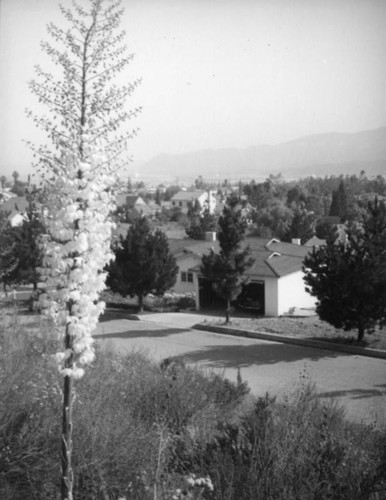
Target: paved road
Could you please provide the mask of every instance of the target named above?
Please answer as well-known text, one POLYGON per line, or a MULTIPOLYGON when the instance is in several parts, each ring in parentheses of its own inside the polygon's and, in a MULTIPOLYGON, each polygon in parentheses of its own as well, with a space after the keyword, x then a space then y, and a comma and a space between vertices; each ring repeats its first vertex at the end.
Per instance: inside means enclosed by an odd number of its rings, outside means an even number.
POLYGON ((254 394, 263 394, 267 391, 273 394, 280 395, 291 392, 303 381, 309 381, 315 384, 321 397, 337 399, 344 404, 349 417, 355 420, 371 423, 376 421, 386 425, 386 360, 376 359, 324 350, 253 339, 243 338, 193 330, 189 327, 203 319, 195 314, 155 314, 147 316, 146 320, 132 321, 125 319, 105 320, 100 323, 95 336, 101 342, 111 342, 113 346, 121 352, 129 351, 134 349, 144 351, 156 360, 171 356, 181 357, 188 363, 196 364, 207 370, 216 370, 235 382, 239 367, 243 379, 247 380, 254 394))

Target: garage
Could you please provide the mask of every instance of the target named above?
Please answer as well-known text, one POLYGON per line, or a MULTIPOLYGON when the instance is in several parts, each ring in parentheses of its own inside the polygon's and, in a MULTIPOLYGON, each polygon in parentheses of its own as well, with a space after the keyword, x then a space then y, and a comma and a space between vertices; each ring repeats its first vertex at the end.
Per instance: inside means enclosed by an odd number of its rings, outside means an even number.
MULTIPOLYGON (((264 315, 265 311, 265 290, 264 281, 253 281, 244 286, 238 297, 233 303, 233 304, 237 309, 261 315, 264 315)), ((212 282, 205 278, 199 276, 199 299, 200 309, 225 308, 226 304, 225 300, 218 296, 214 290, 212 282)))

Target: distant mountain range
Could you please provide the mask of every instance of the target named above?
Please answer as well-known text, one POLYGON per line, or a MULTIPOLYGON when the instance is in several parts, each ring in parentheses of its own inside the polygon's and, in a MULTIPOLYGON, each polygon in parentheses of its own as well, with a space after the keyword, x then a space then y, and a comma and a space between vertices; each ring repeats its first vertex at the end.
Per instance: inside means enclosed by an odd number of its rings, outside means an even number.
POLYGON ((139 175, 140 179, 149 178, 158 179, 166 181, 178 178, 181 181, 191 181, 202 175, 205 180, 222 180, 226 178, 230 180, 266 178, 270 174, 281 173, 288 179, 314 175, 323 177, 327 175, 354 174, 358 175, 363 169, 367 176, 386 175, 386 126, 378 129, 349 134, 345 133, 329 133, 312 135, 274 145, 266 145, 254 146, 244 149, 235 148, 203 150, 180 154, 161 154, 140 166, 139 175))

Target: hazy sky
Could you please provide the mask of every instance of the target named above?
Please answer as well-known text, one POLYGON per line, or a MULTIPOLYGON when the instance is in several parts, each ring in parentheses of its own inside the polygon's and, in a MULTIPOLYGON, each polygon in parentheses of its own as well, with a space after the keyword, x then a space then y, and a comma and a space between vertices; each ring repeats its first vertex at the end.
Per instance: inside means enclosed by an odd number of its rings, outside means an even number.
MULTIPOLYGON (((124 74, 128 82, 140 76, 144 81, 128 102, 129 107, 143 106, 142 115, 131 124, 141 128, 139 136, 132 141, 131 152, 135 160, 128 173, 140 172, 139 163, 161 153, 178 153, 201 149, 232 147, 242 148, 265 143, 273 144, 320 132, 354 132, 386 125, 386 0, 122 0, 125 9, 124 22, 129 50, 137 55, 124 74)), ((34 77, 33 64, 46 64, 38 43, 46 37, 45 26, 50 20, 62 25, 63 21, 56 0, 0 0, 0 174, 10 175, 16 168, 24 178, 31 169, 31 155, 21 139, 39 140, 39 135, 24 114, 24 108, 33 106, 35 102, 27 87, 27 81, 34 77)), ((69 5, 71 0, 63 0, 63 5, 69 5)))

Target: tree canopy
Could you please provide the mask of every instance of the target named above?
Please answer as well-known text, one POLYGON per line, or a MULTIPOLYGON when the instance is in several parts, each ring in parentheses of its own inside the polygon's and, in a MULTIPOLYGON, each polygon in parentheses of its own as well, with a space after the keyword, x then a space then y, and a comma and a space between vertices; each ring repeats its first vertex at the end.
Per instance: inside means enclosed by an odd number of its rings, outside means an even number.
POLYGON ((16 249, 16 243, 13 235, 12 228, 8 220, 8 213, 0 210, 0 278, 5 291, 7 286, 14 281, 16 270, 19 262, 16 249))
POLYGON ((194 208, 188 211, 189 224, 185 231, 188 238, 195 240, 205 240, 207 232, 212 232, 216 230, 217 222, 217 218, 215 214, 211 214, 208 207, 206 205, 202 211, 200 206, 198 210, 194 210, 194 208))
POLYGON ((138 296, 139 311, 143 310, 143 298, 150 293, 157 295, 163 294, 175 284, 178 270, 174 256, 170 253, 167 239, 165 233, 158 229, 152 232, 149 222, 145 217, 139 217, 129 229, 124 239, 121 235, 119 242, 113 248, 115 259, 108 268, 109 272, 107 283, 113 291, 117 292, 124 296, 138 296))
POLYGON ((375 198, 374 202, 369 202, 366 213, 360 223, 351 223, 346 228, 346 241, 336 240, 336 236, 329 236, 326 245, 315 250, 304 260, 305 281, 309 292, 318 299, 316 310, 320 318, 339 328, 346 331, 354 329, 358 331, 357 341, 363 340, 365 332, 371 333, 377 325, 383 325, 386 321, 386 205, 375 198))

